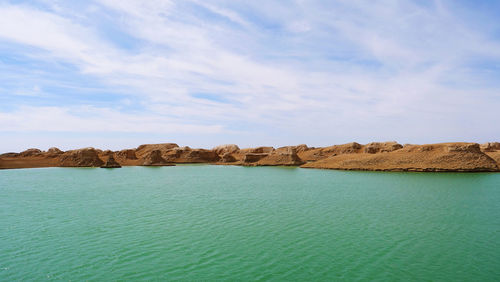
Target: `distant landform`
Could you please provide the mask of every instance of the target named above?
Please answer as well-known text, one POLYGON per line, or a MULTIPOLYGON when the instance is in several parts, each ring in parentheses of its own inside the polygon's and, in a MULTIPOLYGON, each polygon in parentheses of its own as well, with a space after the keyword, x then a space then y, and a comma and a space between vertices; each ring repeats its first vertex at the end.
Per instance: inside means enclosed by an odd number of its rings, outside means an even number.
POLYGON ((305 145, 289 146, 277 148, 269 147, 246 148, 241 149, 235 144, 217 146, 212 149, 195 149, 188 147, 181 147, 174 143, 150 144, 142 145, 134 149, 127 149, 116 151, 87 148, 65 151, 54 148, 44 151, 37 149, 29 149, 19 153, 5 153, 0 155, 0 169, 51 167, 91 167, 118 168, 122 166, 170 166, 183 163, 202 163, 224 165, 259 166, 299 166, 305 168, 313 168, 347 170, 391 171, 456 172, 500 172, 500 143, 494 142, 482 144, 461 142, 418 145, 408 144, 402 145, 395 142, 374 142, 364 145, 353 142, 351 143, 326 147, 309 147, 305 145))

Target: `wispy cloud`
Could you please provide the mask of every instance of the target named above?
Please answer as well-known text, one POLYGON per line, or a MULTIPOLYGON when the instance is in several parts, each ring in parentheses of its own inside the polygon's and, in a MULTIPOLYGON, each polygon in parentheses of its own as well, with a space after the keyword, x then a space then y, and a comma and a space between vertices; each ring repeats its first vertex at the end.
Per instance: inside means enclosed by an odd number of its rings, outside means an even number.
POLYGON ((459 2, 437 1, 423 3, 415 1, 295 1, 291 2, 175 1, 98 0, 69 2, 52 0, 0 4, 0 78, 0 100, 10 104, 0 108, 0 131, 21 132, 133 132, 142 134, 182 132, 193 136, 193 144, 211 146, 202 142, 205 134, 216 131, 222 141, 227 136, 242 135, 236 142, 252 145, 268 140, 276 145, 303 142, 320 145, 357 140, 363 142, 379 139, 398 139, 403 142, 431 142, 455 139, 483 141, 500 137, 500 131, 484 123, 500 122, 496 110, 500 105, 500 84, 496 78, 500 73, 500 25, 493 20, 483 25, 476 17, 490 17, 484 9, 471 10, 459 2), (45 95, 37 100, 35 93, 45 95))

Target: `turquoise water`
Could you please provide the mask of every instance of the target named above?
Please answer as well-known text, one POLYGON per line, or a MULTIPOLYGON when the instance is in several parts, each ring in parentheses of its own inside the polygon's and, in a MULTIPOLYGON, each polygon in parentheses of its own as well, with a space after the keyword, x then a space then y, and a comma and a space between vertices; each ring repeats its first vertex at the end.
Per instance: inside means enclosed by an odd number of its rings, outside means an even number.
POLYGON ((0 280, 185 280, 409 280, 492 281, 500 279, 500 173, 454 174, 351 172, 272 167, 192 166, 171 167, 129 167, 117 169, 56 168, 11 170, 0 170, 0 280))

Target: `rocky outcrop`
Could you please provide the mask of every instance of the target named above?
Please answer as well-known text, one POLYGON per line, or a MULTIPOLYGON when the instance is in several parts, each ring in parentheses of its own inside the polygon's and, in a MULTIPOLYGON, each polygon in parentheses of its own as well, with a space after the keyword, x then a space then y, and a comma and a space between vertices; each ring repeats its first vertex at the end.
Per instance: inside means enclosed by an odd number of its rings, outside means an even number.
POLYGON ((498 171, 497 163, 490 157, 479 150, 479 145, 474 143, 441 143, 443 144, 420 145, 411 145, 391 152, 374 154, 370 153, 365 153, 333 156, 325 159, 303 165, 302 167, 313 168, 341 169, 350 170, 371 170, 394 171, 498 171))
POLYGON ((149 153, 143 161, 142 165, 145 166, 169 166, 174 165, 169 163, 162 157, 161 152, 160 150, 154 150, 150 152, 149 153))
POLYGON ((490 152, 485 152, 485 154, 492 158, 496 162, 498 167, 500 168, 500 150, 496 151, 490 152))
POLYGON ((180 147, 175 143, 162 143, 158 144, 145 144, 141 145, 136 149, 137 151, 148 150, 160 150, 164 149, 166 150, 175 148, 180 147))
POLYGON ((302 151, 298 151, 298 155, 302 160, 307 161, 315 161, 329 157, 342 154, 351 154, 358 153, 362 151, 363 146, 355 142, 345 144, 326 147, 316 148, 302 151))
POLYGON ((367 153, 373 154, 382 152, 390 152, 403 148, 403 146, 394 141, 389 141, 391 142, 374 142, 367 144, 363 147, 364 152, 367 153))
POLYGON ((23 157, 27 157, 41 155, 42 153, 43 152, 39 149, 33 148, 29 149, 28 149, 20 153, 19 156, 23 157))
POLYGON ((498 142, 489 142, 480 145, 480 149, 484 152, 494 152, 500 150, 500 143, 498 142))
POLYGON ((500 143, 498 142, 489 142, 487 143, 481 144, 480 147, 481 151, 483 152, 496 161, 496 162, 500 169, 500 143))
POLYGON ((296 147, 292 146, 287 147, 282 147, 277 149, 273 151, 265 157, 261 159, 257 162, 257 165, 268 166, 296 166, 306 163, 298 157, 296 147))
POLYGON ((134 149, 126 149, 116 152, 117 159, 118 158, 128 160, 136 160, 137 158, 136 154, 134 149))
POLYGON ((48 149, 47 152, 47 153, 56 155, 64 153, 64 152, 59 149, 55 147, 52 147, 48 149))
POLYGON ((179 147, 177 144, 173 143, 164 143, 160 144, 148 144, 140 145, 135 151, 135 153, 138 158, 142 158, 150 154, 153 150, 158 150, 163 153, 179 147))
POLYGON ((477 153, 481 153, 480 146, 479 144, 475 143, 450 143, 452 144, 447 144, 446 147, 445 147, 448 152, 466 152, 477 153))
POLYGON ((313 148, 308 147, 306 144, 301 144, 296 146, 290 146, 293 147, 296 151, 297 153, 304 152, 315 148, 313 148))
POLYGON ((269 147, 261 146, 263 147, 249 148, 241 149, 240 152, 244 154, 250 153, 255 154, 266 154, 271 153, 274 149, 273 147, 269 147))
POLYGON ((187 152, 187 154, 182 154, 181 157, 181 161, 184 162, 190 163, 199 162, 216 162, 220 159, 218 155, 212 151, 203 149, 195 149, 197 150, 192 150, 187 152))
POLYGON ((104 163, 99 157, 97 149, 91 148, 82 148, 84 149, 72 150, 68 151, 61 155, 60 160, 60 166, 65 167, 101 167, 104 163))
POLYGON ((233 144, 227 144, 225 145, 220 145, 216 147, 212 148, 212 151, 216 153, 219 157, 217 162, 224 163, 233 163, 237 161, 235 154, 237 154, 240 150, 240 149, 237 145, 233 144))
POLYGON ((224 145, 220 145, 216 147, 213 148, 212 151, 219 155, 222 155, 227 153, 232 154, 237 152, 241 150, 240 149, 237 145, 233 144, 228 144, 224 145))
POLYGON ((0 155, 0 169, 17 168, 25 168, 48 167, 54 167, 59 166, 59 155, 53 155, 49 153, 43 152, 33 151, 33 153, 27 153, 23 154, 19 153, 6 153, 0 155))
POLYGON ((184 147, 180 148, 175 148, 166 152, 162 155, 167 161, 177 163, 213 163, 217 162, 221 159, 218 154, 211 150, 201 149, 192 149, 188 147, 184 147))
POLYGON ((113 155, 114 153, 113 151, 109 150, 105 150, 101 152, 99 152, 100 157, 101 156, 103 156, 108 157, 113 155))
POLYGON ((173 161, 179 159, 184 152, 192 150, 188 147, 184 147, 182 148, 175 148, 166 152, 165 153, 164 155, 166 159, 173 161))
POLYGON ((263 146, 262 147, 250 148, 246 148, 242 149, 234 155, 237 160, 239 160, 239 164, 246 165, 256 165, 257 162, 266 157, 275 149, 273 147, 269 147, 263 146))
POLYGON ((228 153, 224 153, 221 157, 220 155, 220 160, 218 160, 222 163, 233 163, 237 161, 235 157, 230 153, 226 152, 228 153))
POLYGON ((348 154, 367 153, 374 154, 384 152, 391 152, 403 148, 403 146, 394 141, 389 142, 374 142, 364 145, 354 142, 349 143, 345 144, 319 148, 310 149, 302 151, 297 151, 300 158, 303 160, 311 162, 312 161, 316 161, 330 157, 339 155, 348 154))
POLYGON ((101 168, 121 168, 121 165, 115 160, 113 155, 110 155, 107 161, 106 162, 101 168))
POLYGON ((270 154, 262 153, 248 153, 244 154, 242 162, 244 163, 242 164, 251 164, 255 163, 268 156, 270 154))
POLYGON ((53 148, 49 148, 46 152, 43 152, 43 155, 48 158, 57 158, 63 154, 64 152, 59 149, 55 147, 51 147, 53 148))
POLYGON ((0 154, 0 158, 12 158, 20 156, 20 153, 10 152, 6 153, 0 154))

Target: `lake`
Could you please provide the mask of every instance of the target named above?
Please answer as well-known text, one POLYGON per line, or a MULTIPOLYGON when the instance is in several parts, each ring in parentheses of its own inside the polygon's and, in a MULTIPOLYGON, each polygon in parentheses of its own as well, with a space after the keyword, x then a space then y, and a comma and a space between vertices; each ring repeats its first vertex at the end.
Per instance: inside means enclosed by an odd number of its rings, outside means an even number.
POLYGON ((175 167, 126 167, 119 169, 79 168, 57 168, 0 170, 0 280, 218 280, 409 280, 492 281, 500 279, 500 173, 415 173, 338 171, 277 167, 247 167, 200 165, 180 165, 175 167))

